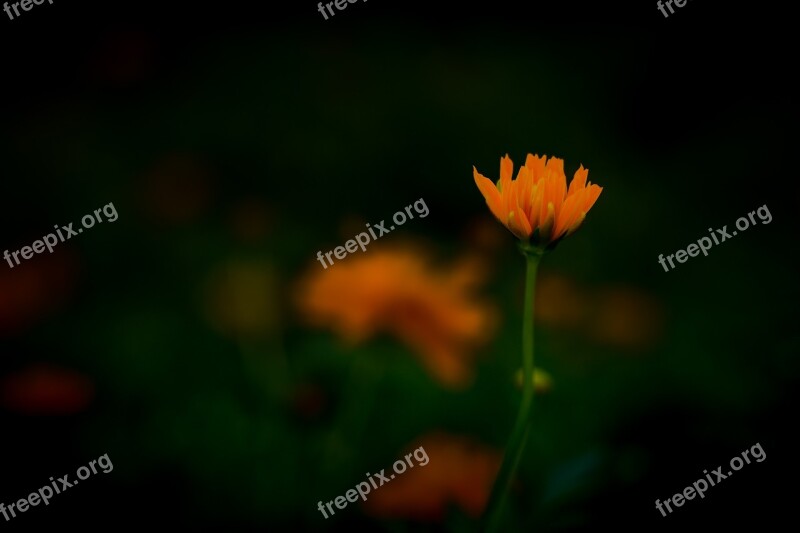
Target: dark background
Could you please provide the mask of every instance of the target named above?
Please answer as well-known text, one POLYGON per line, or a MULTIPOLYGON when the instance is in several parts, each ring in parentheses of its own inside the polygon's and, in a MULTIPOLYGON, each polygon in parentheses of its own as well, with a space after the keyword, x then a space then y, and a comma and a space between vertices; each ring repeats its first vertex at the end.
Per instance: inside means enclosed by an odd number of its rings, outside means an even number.
POLYGON ((332 499, 396 458, 416 438, 433 430, 462 435, 501 451, 515 414, 517 395, 507 376, 518 366, 523 267, 510 234, 495 232, 487 249, 476 244, 474 227, 497 228, 473 182, 471 165, 496 180, 498 158, 507 152, 517 164, 530 152, 564 157, 568 178, 581 162, 604 191, 581 229, 542 263, 541 309, 585 307, 580 322, 549 311, 537 319, 537 365, 550 372, 555 387, 537 401, 534 432, 521 468, 507 528, 514 531, 681 530, 689 526, 774 528, 791 517, 796 474, 797 294, 795 131, 793 17, 777 3, 725 4, 694 0, 665 20, 653 2, 478 3, 357 2, 325 22, 311 1, 272 4, 120 3, 53 0, 10 20, 0 11, 2 90, 0 217, 2 249, 16 250, 112 201, 120 216, 14 268, 0 265, 0 452, 0 501, 6 505, 107 452, 115 468, 1 525, 7 530, 38 530, 66 525, 105 530, 168 526, 184 530, 282 530, 471 531, 475 521, 455 503, 439 521, 377 516, 352 505, 324 521, 315 502, 332 499), (292 303, 299 278, 322 270, 314 257, 354 236, 354 221, 379 221, 421 197, 431 211, 380 242, 421 242, 444 264, 476 250, 491 272, 480 293, 499 309, 499 324, 475 366, 476 382, 461 391, 451 391, 427 374, 399 340, 387 334, 352 348, 326 328, 311 327, 292 303), (768 456, 664 518, 653 507, 758 441, 768 456), (665 274, 656 260, 766 204, 773 218, 665 274), (353 406, 372 405, 361 433, 339 425, 353 406), (354 359, 364 360, 369 376, 349 383, 346 370, 354 359), (564 294, 582 294, 573 306, 564 294))

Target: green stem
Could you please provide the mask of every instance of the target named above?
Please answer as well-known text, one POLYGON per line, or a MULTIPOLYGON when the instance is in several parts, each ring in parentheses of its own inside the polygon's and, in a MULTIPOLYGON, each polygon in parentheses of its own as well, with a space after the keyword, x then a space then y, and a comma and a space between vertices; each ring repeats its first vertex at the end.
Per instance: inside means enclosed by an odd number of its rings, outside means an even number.
POLYGON ((534 368, 534 326, 533 311, 536 276, 541 254, 523 251, 526 259, 526 275, 522 333, 523 371, 522 399, 516 420, 509 440, 501 467, 494 484, 484 516, 481 530, 490 533, 498 530, 502 519, 505 502, 516 471, 520 462, 529 433, 534 392, 533 378, 534 368))

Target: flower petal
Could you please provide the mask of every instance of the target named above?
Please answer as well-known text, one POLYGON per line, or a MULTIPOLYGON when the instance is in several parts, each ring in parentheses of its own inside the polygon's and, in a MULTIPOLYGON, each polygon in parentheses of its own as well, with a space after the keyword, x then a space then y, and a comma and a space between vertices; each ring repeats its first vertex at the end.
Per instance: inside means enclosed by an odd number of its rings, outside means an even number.
POLYGON ((517 200, 520 207, 530 221, 531 200, 532 200, 531 194, 533 186, 533 182, 532 177, 528 168, 524 166, 521 166, 516 180, 517 186, 517 200))
POLYGON ((569 187, 568 196, 574 194, 579 190, 585 188, 589 170, 585 169, 582 164, 581 164, 578 170, 574 174, 574 175, 569 187))
POLYGON ((555 211, 553 203, 549 202, 546 207, 546 216, 540 227, 539 240, 544 243, 551 241, 551 236, 555 221, 555 211))
POLYGON ((547 216, 548 216, 547 207, 552 203, 556 217, 560 211, 566 196, 567 188, 566 177, 563 171, 563 160, 556 158, 551 158, 547 165, 546 176, 545 180, 547 185, 545 191, 543 209, 541 215, 543 225, 547 216))
POLYGON ((521 239, 526 240, 529 238, 532 232, 531 226, 526 217, 518 206, 514 211, 509 212, 507 219, 507 227, 514 235, 521 239))
POLYGON ((500 182, 499 190, 502 192, 506 191, 512 180, 513 174, 513 163, 507 153, 500 161, 500 182))
POLYGON ((493 182, 479 173, 473 165, 473 172, 475 183, 484 197, 489 208, 496 218, 502 222, 504 219, 504 215, 502 207, 503 203, 502 196, 493 182))
POLYGON ((542 207, 544 192, 544 179, 540 179, 534 185, 531 192, 531 206, 528 212, 530 221, 533 228, 535 229, 541 225, 540 214, 542 207))
POLYGON ((553 240, 560 238, 575 221, 580 214, 583 200, 585 195, 585 190, 581 190, 576 194, 570 196, 565 200, 560 213, 559 212, 553 234, 553 240))
POLYGON ((570 225, 565 234, 565 237, 570 235, 578 229, 585 219, 586 213, 585 211, 580 211, 577 217, 574 222, 570 225))
POLYGON ((528 154, 525 165, 529 170, 534 181, 535 182, 544 177, 545 169, 546 155, 541 157, 537 155, 528 154))
POLYGON ((590 184, 587 188, 586 199, 585 199, 582 207, 583 211, 588 212, 594 204, 602 191, 602 187, 595 184, 590 184))

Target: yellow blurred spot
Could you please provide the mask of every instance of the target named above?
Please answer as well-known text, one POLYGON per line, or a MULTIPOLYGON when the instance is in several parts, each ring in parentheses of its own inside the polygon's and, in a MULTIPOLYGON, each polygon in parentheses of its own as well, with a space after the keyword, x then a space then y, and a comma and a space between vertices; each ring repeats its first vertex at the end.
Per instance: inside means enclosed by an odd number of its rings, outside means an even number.
MULTIPOLYGON (((553 381, 551 375, 547 372, 538 368, 534 368, 533 383, 535 392, 540 393, 548 393, 552 388, 553 381)), ((523 382, 523 370, 519 369, 515 376, 516 385, 520 388, 522 388, 523 382)))
POLYGON ((257 339, 268 335, 277 329, 279 318, 279 296, 277 275, 269 264, 262 262, 253 262, 239 261, 226 264, 210 276, 205 289, 205 305, 207 317, 214 328, 224 334, 237 339, 257 339))

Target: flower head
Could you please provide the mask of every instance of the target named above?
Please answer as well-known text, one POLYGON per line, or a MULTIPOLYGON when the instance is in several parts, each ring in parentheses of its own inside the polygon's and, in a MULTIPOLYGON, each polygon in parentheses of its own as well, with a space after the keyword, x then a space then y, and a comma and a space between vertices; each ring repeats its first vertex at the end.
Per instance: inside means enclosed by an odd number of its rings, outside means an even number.
POLYGON ((500 162, 500 178, 496 184, 481 174, 473 167, 474 179, 494 216, 518 238, 539 248, 551 247, 564 237, 576 231, 603 190, 598 185, 587 182, 588 170, 581 166, 575 173, 568 189, 567 186, 563 159, 528 154, 525 165, 520 168, 516 179, 512 180, 513 163, 507 154, 500 162))

